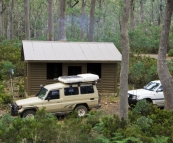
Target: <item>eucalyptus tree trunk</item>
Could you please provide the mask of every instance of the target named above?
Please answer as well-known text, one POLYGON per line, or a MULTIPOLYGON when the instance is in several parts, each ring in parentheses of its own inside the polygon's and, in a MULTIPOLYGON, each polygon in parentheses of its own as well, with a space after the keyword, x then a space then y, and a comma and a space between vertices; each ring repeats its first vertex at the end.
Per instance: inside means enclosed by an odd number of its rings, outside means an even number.
POLYGON ((2 17, 3 11, 2 2, 4 1, 0 0, 0 34, 2 37, 3 33, 3 26, 2 17))
POLYGON ((13 18, 14 4, 14 0, 12 0, 11 3, 11 9, 10 7, 11 11, 10 21, 11 25, 10 30, 11 30, 10 35, 10 39, 13 39, 13 33, 14 35, 13 30, 13 18))
POLYGON ((66 0, 59 0, 58 9, 58 40, 62 41, 66 41, 66 25, 65 27, 66 22, 65 18, 66 14, 65 15, 66 9, 66 0))
POLYGON ((82 0, 82 8, 81 21, 81 40, 84 40, 84 35, 85 21, 85 0, 82 0))
POLYGON ((141 23, 145 22, 144 21, 144 17, 143 6, 143 0, 140 0, 140 11, 141 19, 141 23))
POLYGON ((54 39, 54 31, 53 18, 53 0, 48 0, 48 40, 53 41, 54 39))
POLYGON ((131 0, 124 0, 124 4, 122 17, 122 21, 121 26, 122 26, 121 31, 121 37, 122 55, 121 69, 120 78, 120 117, 126 119, 128 119, 128 99, 127 95, 128 89, 128 74, 129 56, 129 46, 128 29, 128 21, 130 8, 130 4, 131 0))
POLYGON ((96 0, 91 0, 90 9, 90 18, 89 31, 88 38, 88 42, 92 42, 93 41, 94 29, 94 18, 95 8, 96 0))
POLYGON ((7 40, 10 40, 10 38, 11 32, 10 34, 11 30, 10 31, 11 26, 10 15, 10 9, 8 7, 7 20, 7 27, 6 36, 7 40))
POLYGON ((164 20, 163 23, 161 36, 160 41, 159 51, 158 56, 158 72, 160 80, 162 84, 165 100, 165 109, 169 110, 173 110, 173 79, 169 71, 167 64, 166 58, 168 43, 170 29, 172 13, 173 13, 173 0, 167 0, 166 5, 164 16, 164 20))
POLYGON ((30 0, 24 0, 24 4, 25 18, 25 35, 27 40, 30 40, 30 25, 29 12, 29 2, 28 1, 30 0))
POLYGON ((159 7, 159 12, 158 21, 158 25, 159 27, 161 23, 162 13, 163 9, 162 0, 160 0, 159 7))
POLYGON ((130 29, 133 30, 134 30, 134 0, 131 0, 130 5, 130 29))

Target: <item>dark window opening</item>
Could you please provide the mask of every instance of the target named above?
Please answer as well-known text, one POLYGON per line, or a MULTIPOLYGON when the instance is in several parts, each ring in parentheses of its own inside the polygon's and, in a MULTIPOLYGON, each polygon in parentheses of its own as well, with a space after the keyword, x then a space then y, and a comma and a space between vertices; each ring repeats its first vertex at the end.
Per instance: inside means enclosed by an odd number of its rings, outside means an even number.
POLYGON ((64 88, 64 94, 65 96, 74 95, 78 95, 79 93, 78 87, 71 87, 67 88, 64 88))
POLYGON ((80 87, 81 93, 82 94, 87 94, 94 93, 94 89, 93 86, 82 86, 80 87))
POLYGON ((68 74, 69 76, 74 75, 81 74, 82 69, 81 66, 68 66, 68 74))
POLYGON ((54 91, 50 91, 47 98, 47 100, 49 96, 50 100, 57 99, 59 99, 59 90, 52 90, 54 91))
POLYGON ((99 76, 100 79, 101 77, 101 63, 87 63, 87 73, 90 73, 95 74, 99 76))
POLYGON ((62 64, 60 63, 47 63, 47 79, 51 79, 58 78, 60 76, 62 76, 62 64))

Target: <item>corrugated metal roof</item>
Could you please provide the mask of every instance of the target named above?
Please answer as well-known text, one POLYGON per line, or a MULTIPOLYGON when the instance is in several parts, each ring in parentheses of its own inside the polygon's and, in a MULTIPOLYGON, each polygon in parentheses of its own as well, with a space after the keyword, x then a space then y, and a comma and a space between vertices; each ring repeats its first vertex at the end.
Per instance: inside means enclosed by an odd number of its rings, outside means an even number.
POLYGON ((118 50, 113 43, 101 42, 68 42, 48 41, 28 41, 24 40, 23 42, 22 40, 23 46, 23 53, 24 61, 34 61, 32 62, 39 61, 68 61, 89 62, 116 62, 121 61, 121 54, 118 50))

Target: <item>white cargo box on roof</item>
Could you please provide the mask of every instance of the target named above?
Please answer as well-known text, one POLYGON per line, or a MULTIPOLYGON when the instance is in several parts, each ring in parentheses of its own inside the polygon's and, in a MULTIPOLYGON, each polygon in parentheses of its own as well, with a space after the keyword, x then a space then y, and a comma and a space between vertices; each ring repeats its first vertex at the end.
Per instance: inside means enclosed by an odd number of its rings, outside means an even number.
POLYGON ((71 76, 62 76, 58 78, 59 81, 65 83, 73 83, 84 82, 88 82, 97 81, 99 78, 99 76, 94 74, 77 74, 79 75, 71 76))

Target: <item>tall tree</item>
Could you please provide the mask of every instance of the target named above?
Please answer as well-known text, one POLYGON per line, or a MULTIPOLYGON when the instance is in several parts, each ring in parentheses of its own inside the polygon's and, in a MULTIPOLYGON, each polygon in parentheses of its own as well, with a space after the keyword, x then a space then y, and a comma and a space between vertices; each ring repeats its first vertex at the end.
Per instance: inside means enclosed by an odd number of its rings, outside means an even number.
POLYGON ((53 21, 54 23, 53 18, 53 0, 48 0, 48 40, 53 41, 54 39, 54 30, 53 21))
POLYGON ((3 31, 2 26, 3 25, 2 22, 2 17, 3 9, 2 4, 3 0, 0 0, 0 35, 2 36, 3 35, 3 31))
POLYGON ((10 27, 11 25, 10 30, 11 30, 10 35, 10 39, 13 39, 13 18, 14 4, 14 0, 12 0, 11 3, 10 12, 11 10, 10 21, 11 24, 10 27))
POLYGON ((134 0, 131 0, 130 5, 130 29, 133 30, 134 30, 134 0))
POLYGON ((173 110, 173 79, 169 71, 167 64, 166 58, 168 43, 170 27, 171 23, 171 19, 173 11, 173 0, 167 0, 165 9, 164 18, 162 29, 162 33, 161 34, 159 50, 158 57, 158 71, 159 77, 161 81, 163 88, 163 90, 165 98, 165 109, 169 109, 173 110))
POLYGON ((84 34, 85 20, 85 7, 86 3, 85 5, 85 0, 82 0, 82 8, 81 21, 81 37, 82 41, 84 38, 84 34))
POLYGON ((122 26, 121 31, 121 37, 122 55, 121 69, 120 78, 120 117, 126 119, 128 119, 128 99, 127 95, 128 87, 128 74, 129 56, 129 46, 128 29, 128 24, 130 4, 131 0, 124 0, 124 4, 122 17, 122 21, 121 26, 122 26))
POLYGON ((159 10, 158 21, 158 26, 160 26, 162 15, 163 7, 162 0, 160 0, 159 6, 159 10))
POLYGON ((145 22, 144 21, 144 17, 143 4, 144 3, 143 0, 140 0, 140 11, 141 19, 141 23, 145 22))
POLYGON ((65 27, 66 22, 65 18, 66 14, 65 15, 66 9, 66 0, 59 0, 58 9, 58 40, 65 41, 66 41, 66 25, 65 27))
POLYGON ((93 41, 94 29, 94 21, 95 17, 94 16, 95 12, 95 8, 96 0, 91 0, 90 9, 90 21, 89 28, 88 41, 91 42, 93 41))
POLYGON ((30 24, 29 11, 29 2, 28 1, 30 0, 24 0, 24 4, 25 18, 25 35, 27 40, 30 40, 30 24))

